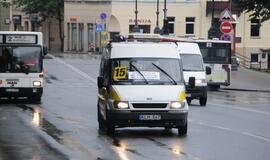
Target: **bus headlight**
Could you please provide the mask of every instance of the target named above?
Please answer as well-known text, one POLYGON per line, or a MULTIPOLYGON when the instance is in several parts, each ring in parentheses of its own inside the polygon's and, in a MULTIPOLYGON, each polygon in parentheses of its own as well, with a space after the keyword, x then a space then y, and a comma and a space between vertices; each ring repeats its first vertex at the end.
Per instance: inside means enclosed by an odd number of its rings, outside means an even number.
POLYGON ((115 106, 116 108, 121 109, 128 109, 129 107, 128 102, 117 102, 115 106))
POLYGON ((37 87, 41 87, 41 81, 33 81, 33 86, 37 87))
POLYGON ((185 102, 181 102, 175 101, 177 102, 171 102, 171 109, 181 109, 185 107, 185 102))

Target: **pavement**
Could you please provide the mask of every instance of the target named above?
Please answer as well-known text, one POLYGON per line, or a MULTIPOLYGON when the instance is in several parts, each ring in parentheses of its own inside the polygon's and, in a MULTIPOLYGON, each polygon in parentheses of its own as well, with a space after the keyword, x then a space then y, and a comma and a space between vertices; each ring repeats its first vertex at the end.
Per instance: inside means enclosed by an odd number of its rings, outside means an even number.
POLYGON ((238 68, 238 70, 236 71, 232 71, 231 76, 231 82, 230 86, 223 86, 220 88, 228 90, 247 91, 268 92, 270 92, 270 74, 268 73, 261 72, 243 68, 238 68))

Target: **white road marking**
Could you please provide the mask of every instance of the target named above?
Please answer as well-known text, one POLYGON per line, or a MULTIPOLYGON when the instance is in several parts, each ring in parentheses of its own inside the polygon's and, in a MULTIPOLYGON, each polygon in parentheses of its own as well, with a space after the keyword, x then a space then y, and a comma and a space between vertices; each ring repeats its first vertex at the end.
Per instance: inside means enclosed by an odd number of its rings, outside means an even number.
POLYGON ((229 128, 216 125, 208 124, 202 122, 198 122, 199 125, 202 125, 208 127, 219 129, 222 130, 231 131, 233 130, 229 128))
POLYGON ((94 84, 96 85, 96 79, 93 78, 84 72, 73 66, 65 62, 59 58, 56 57, 50 54, 47 55, 52 58, 54 60, 66 66, 78 74, 85 78, 89 80, 94 84))
POLYGON ((268 138, 257 135, 250 133, 246 132, 242 132, 242 134, 252 137, 258 139, 265 141, 269 143, 270 143, 270 139, 268 139, 268 138))
POLYGON ((251 112, 265 115, 270 116, 270 113, 269 112, 261 111, 256 110, 247 108, 239 107, 231 107, 227 105, 228 106, 220 105, 222 104, 209 103, 212 105, 220 107, 233 109, 238 110, 249 112, 251 112))

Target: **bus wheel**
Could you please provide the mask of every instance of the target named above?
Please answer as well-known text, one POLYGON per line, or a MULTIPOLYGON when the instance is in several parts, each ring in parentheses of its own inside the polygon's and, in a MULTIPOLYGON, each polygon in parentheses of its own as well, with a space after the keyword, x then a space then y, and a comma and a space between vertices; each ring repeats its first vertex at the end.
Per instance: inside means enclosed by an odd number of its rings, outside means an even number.
POLYGON ((200 97, 199 102, 201 106, 206 106, 207 101, 207 97, 200 97))

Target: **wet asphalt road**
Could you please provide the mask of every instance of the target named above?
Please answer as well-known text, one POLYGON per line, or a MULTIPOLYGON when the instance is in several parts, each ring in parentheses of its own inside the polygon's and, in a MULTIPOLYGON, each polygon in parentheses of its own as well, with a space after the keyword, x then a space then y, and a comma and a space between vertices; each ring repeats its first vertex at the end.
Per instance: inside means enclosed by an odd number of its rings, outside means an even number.
POLYGON ((270 93, 229 91, 225 90, 217 91, 212 91, 208 93, 209 100, 206 107, 200 107, 198 101, 193 101, 190 107, 189 118, 189 128, 187 137, 177 137, 177 130, 167 131, 161 128, 128 128, 118 129, 115 137, 109 137, 102 133, 99 134, 96 114, 97 90, 95 82, 99 66, 99 59, 92 58, 84 57, 62 58, 46 59, 44 63, 46 75, 44 93, 41 104, 34 104, 30 102, 20 101, 15 103, 3 104, 0 107, 0 160, 10 159, 29 160, 49 160, 74 159, 78 160, 99 159, 109 160, 114 159, 128 160, 147 159, 168 159, 172 160, 176 159, 191 160, 226 160, 230 159, 245 160, 270 160, 270 93))

